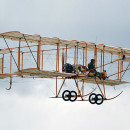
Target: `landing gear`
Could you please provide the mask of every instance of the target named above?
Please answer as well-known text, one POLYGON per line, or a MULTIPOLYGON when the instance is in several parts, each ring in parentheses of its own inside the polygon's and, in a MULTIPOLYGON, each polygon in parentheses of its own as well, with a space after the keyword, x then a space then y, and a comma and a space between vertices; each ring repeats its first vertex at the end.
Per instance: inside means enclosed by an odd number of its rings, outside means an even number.
POLYGON ((74 102, 77 98, 77 93, 74 91, 65 90, 62 94, 62 97, 64 101, 69 101, 74 102))
POLYGON ((89 101, 91 104, 95 104, 96 103, 98 105, 102 104, 104 100, 103 96, 101 94, 97 94, 93 93, 89 96, 89 101))

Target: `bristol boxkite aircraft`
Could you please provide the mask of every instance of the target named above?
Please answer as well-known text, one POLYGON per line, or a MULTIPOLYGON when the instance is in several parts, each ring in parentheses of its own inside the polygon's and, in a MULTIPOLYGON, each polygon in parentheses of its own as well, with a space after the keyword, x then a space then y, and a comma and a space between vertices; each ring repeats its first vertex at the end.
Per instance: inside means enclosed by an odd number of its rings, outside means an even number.
POLYGON ((43 37, 37 34, 29 35, 31 34, 25 34, 18 31, 9 31, 11 32, 0 33, 0 41, 3 45, 0 50, 0 79, 10 78, 10 86, 7 90, 11 90, 13 77, 30 78, 52 78, 56 80, 55 96, 51 98, 63 98, 64 101, 72 101, 70 102, 79 101, 88 101, 92 104, 97 104, 99 105, 103 103, 103 101, 113 99, 119 96, 122 92, 115 96, 107 99, 106 92, 106 86, 113 86, 122 84, 130 82, 128 81, 123 81, 122 79, 126 71, 130 70, 130 50, 120 47, 115 47, 89 42, 73 40, 64 40, 57 37, 43 37), (71 88, 71 90, 67 89, 63 91, 64 85, 66 80, 74 81, 74 85, 71 88), (94 84, 97 86, 89 92, 86 93, 84 90, 87 88, 88 84, 94 84), (62 80, 61 86, 58 86, 58 80, 62 80), (94 91, 98 89, 99 93, 97 95, 94 91))

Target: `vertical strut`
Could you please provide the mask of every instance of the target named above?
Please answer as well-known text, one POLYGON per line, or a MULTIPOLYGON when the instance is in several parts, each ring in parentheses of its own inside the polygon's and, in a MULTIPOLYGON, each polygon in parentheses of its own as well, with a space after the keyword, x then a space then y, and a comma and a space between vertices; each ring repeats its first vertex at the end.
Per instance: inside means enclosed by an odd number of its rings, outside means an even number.
MULTIPOLYGON (((12 55, 10 53, 10 75, 12 72, 12 55)), ((8 88, 6 88, 6 90, 10 90, 12 85, 12 76, 10 76, 10 87, 8 88)))
POLYGON ((23 51, 22 53, 22 71, 23 69, 23 51))
MULTIPOLYGON (((120 80, 121 80, 123 68, 123 60, 120 62, 120 80)), ((121 58, 123 59, 123 51, 121 49, 121 58)))
POLYGON ((86 50, 85 61, 85 65, 87 68, 87 43, 86 45, 86 50))
POLYGON ((56 61, 56 71, 60 72, 59 71, 59 41, 57 44, 57 48, 56 61))
POLYGON ((66 50, 65 61, 65 71, 66 73, 66 69, 67 57, 67 43, 66 45, 66 50))
POLYGON ((111 52, 111 63, 112 61, 112 56, 113 56, 111 52))
MULTIPOLYGON (((119 71, 120 69, 120 61, 118 60, 118 81, 120 77, 119 71)), ((118 59, 120 58, 120 54, 118 57, 118 59)))
POLYGON ((63 72, 64 60, 64 48, 62 51, 62 72, 63 72))
POLYGON ((74 56, 74 66, 76 63, 76 47, 75 45, 74 56))
POLYGON ((58 51, 57 49, 58 53, 57 51, 58 55, 57 53, 58 57, 58 73, 59 71, 59 47, 60 41, 58 40, 59 41, 57 46, 58 48, 57 47, 58 51))
POLYGON ((18 67, 20 71, 20 45, 21 39, 19 39, 19 43, 18 52, 18 67))
POLYGON ((104 70, 104 64, 105 64, 104 60, 105 56, 104 58, 105 53, 104 55, 105 47, 104 45, 103 47, 103 72, 104 70))
POLYGON ((102 49, 101 52, 101 65, 100 72, 102 72, 102 49))
POLYGON ((4 55, 3 53, 2 64, 2 73, 4 73, 4 55))
POLYGON ((43 50, 42 52, 42 71, 43 69, 43 50))
POLYGON ((83 49, 83 67, 84 65, 84 47, 83 49))
POLYGON ((57 76, 56 78, 56 98, 57 96, 57 76))
POLYGON ((77 54, 76 67, 76 73, 78 73, 78 41, 77 43, 77 54))
POLYGON ((37 52, 37 69, 41 70, 40 69, 40 58, 41 46, 41 38, 40 36, 40 41, 38 41, 37 52))
POLYGON ((103 79, 103 84, 104 94, 104 98, 106 98, 105 86, 104 81, 103 79))
POLYGON ((95 67, 97 67, 97 48, 95 44, 95 47, 94 55, 95 63, 95 67))

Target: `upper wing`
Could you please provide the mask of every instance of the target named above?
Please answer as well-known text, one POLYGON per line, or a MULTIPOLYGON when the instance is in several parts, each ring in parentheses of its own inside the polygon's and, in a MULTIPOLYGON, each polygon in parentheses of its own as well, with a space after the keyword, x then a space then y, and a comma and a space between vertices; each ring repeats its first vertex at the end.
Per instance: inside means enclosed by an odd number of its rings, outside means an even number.
POLYGON ((0 38, 4 38, 3 37, 7 39, 10 39, 18 41, 20 40, 24 42, 26 37, 26 41, 30 43, 38 43, 40 40, 41 44, 50 45, 57 45, 57 43, 60 43, 60 46, 66 47, 67 44, 67 47, 75 48, 75 45, 76 47, 78 43, 78 49, 82 49, 86 47, 88 47, 86 48, 90 51, 94 51, 95 49, 96 48, 98 52, 101 52, 102 50, 106 53, 111 53, 119 55, 119 53, 123 52, 126 56, 130 56, 130 50, 128 49, 123 48, 119 47, 105 46, 107 45, 101 44, 97 44, 89 42, 81 41, 80 42, 76 40, 66 40, 60 39, 56 37, 43 37, 39 35, 36 34, 32 35, 20 33, 19 31, 13 31, 9 32, 3 33, 0 34, 0 38))

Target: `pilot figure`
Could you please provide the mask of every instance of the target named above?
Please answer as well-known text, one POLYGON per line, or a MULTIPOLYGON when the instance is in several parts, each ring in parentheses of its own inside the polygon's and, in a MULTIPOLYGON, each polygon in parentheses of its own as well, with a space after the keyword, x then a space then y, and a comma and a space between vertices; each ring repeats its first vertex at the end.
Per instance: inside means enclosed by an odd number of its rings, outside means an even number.
POLYGON ((95 59, 91 59, 91 61, 88 65, 88 70, 91 70, 89 71, 96 75, 97 73, 96 69, 95 68, 95 59))
POLYGON ((97 70, 95 68, 95 59, 91 59, 91 61, 88 65, 88 70, 91 70, 89 72, 89 76, 94 77, 92 76, 96 76, 100 79, 105 76, 103 73, 97 72, 97 70))

